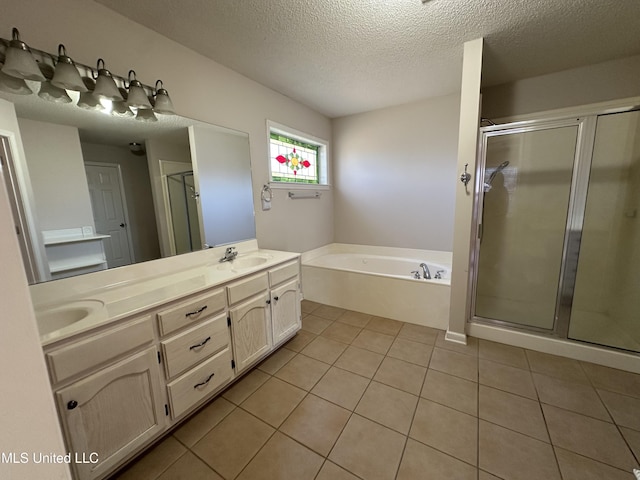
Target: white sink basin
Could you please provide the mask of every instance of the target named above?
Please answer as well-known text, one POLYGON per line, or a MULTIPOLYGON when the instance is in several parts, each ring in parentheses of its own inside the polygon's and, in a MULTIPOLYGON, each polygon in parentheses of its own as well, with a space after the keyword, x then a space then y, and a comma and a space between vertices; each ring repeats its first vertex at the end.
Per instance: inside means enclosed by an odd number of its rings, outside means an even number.
POLYGON ((60 330, 84 319, 95 313, 104 307, 104 302, 97 300, 82 300, 56 307, 36 310, 36 315, 38 327, 41 335, 45 335, 55 331, 60 330))
POLYGON ((240 256, 236 258, 236 259, 218 264, 216 268, 223 271, 230 270, 235 272, 259 266, 264 264, 268 261, 270 257, 269 255, 251 254, 252 255, 240 256))

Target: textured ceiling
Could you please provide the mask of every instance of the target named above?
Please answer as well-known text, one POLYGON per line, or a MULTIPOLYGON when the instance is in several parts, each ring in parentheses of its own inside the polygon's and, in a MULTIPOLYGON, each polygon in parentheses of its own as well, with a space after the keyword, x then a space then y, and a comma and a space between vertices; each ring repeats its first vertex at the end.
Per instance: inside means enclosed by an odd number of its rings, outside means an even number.
POLYGON ((431 0, 423 4, 421 0, 155 0, 96 0, 102 4, 252 79, 331 117, 336 117, 456 92, 460 85, 463 42, 483 36, 486 40, 483 85, 495 85, 523 78, 632 55, 640 54, 640 0, 431 0))

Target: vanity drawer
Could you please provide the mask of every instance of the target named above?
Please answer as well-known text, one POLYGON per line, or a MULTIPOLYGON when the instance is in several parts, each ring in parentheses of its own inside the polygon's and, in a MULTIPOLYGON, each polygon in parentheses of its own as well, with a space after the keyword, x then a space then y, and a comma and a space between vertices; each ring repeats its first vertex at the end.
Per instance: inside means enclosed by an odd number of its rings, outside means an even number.
POLYGON ((167 385, 173 418, 179 417, 200 401, 214 393, 220 386, 226 384, 231 378, 233 374, 231 363, 231 352, 230 348, 226 348, 208 360, 201 364, 167 385))
POLYGON ((185 326, 189 325, 198 320, 206 318, 224 309, 226 305, 224 291, 222 288, 204 295, 200 296, 173 306, 157 313, 160 333, 164 336, 185 326))
POLYGON ((268 275, 265 271, 265 273, 258 274, 227 286, 227 289, 229 304, 234 304, 256 294, 267 290, 269 286, 268 279, 268 275))
POLYGON ((147 316, 122 325, 118 327, 98 334, 92 337, 62 348, 46 353, 46 358, 54 384, 82 372, 89 370, 152 341, 154 335, 151 317, 147 316))
POLYGON ((227 318, 224 313, 212 319, 160 343, 164 355, 167 378, 171 378, 181 373, 211 355, 229 346, 229 329, 227 323, 227 318))
POLYGON ((268 273, 270 285, 274 286, 283 282, 298 275, 299 273, 299 265, 297 261, 271 269, 268 273))

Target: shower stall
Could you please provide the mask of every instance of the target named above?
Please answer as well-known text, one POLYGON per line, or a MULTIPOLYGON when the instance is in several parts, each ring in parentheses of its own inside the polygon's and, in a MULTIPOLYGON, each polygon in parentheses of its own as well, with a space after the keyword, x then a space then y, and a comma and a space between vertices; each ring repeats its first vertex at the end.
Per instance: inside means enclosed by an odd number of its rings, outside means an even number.
POLYGON ((476 197, 475 222, 477 226, 473 258, 471 300, 472 321, 526 330, 532 332, 640 353, 640 111, 630 108, 570 119, 523 122, 481 128, 478 168, 475 187, 476 197))
POLYGON ((199 195, 195 188, 193 171, 175 173, 166 176, 166 183, 169 205, 170 228, 173 235, 173 240, 175 247, 175 254, 178 254, 201 250, 202 246, 198 214, 197 200, 199 195))

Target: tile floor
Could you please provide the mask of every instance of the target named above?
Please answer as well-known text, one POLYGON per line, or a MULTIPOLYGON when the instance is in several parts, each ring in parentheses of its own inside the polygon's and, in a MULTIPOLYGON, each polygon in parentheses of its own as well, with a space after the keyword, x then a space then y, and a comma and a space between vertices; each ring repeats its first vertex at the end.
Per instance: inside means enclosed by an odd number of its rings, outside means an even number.
POLYGON ((472 338, 466 347, 446 342, 441 331, 303 301, 303 331, 117 477, 138 480, 263 479, 267 480, 428 479, 459 480, 631 480, 640 455, 640 375, 472 338))

